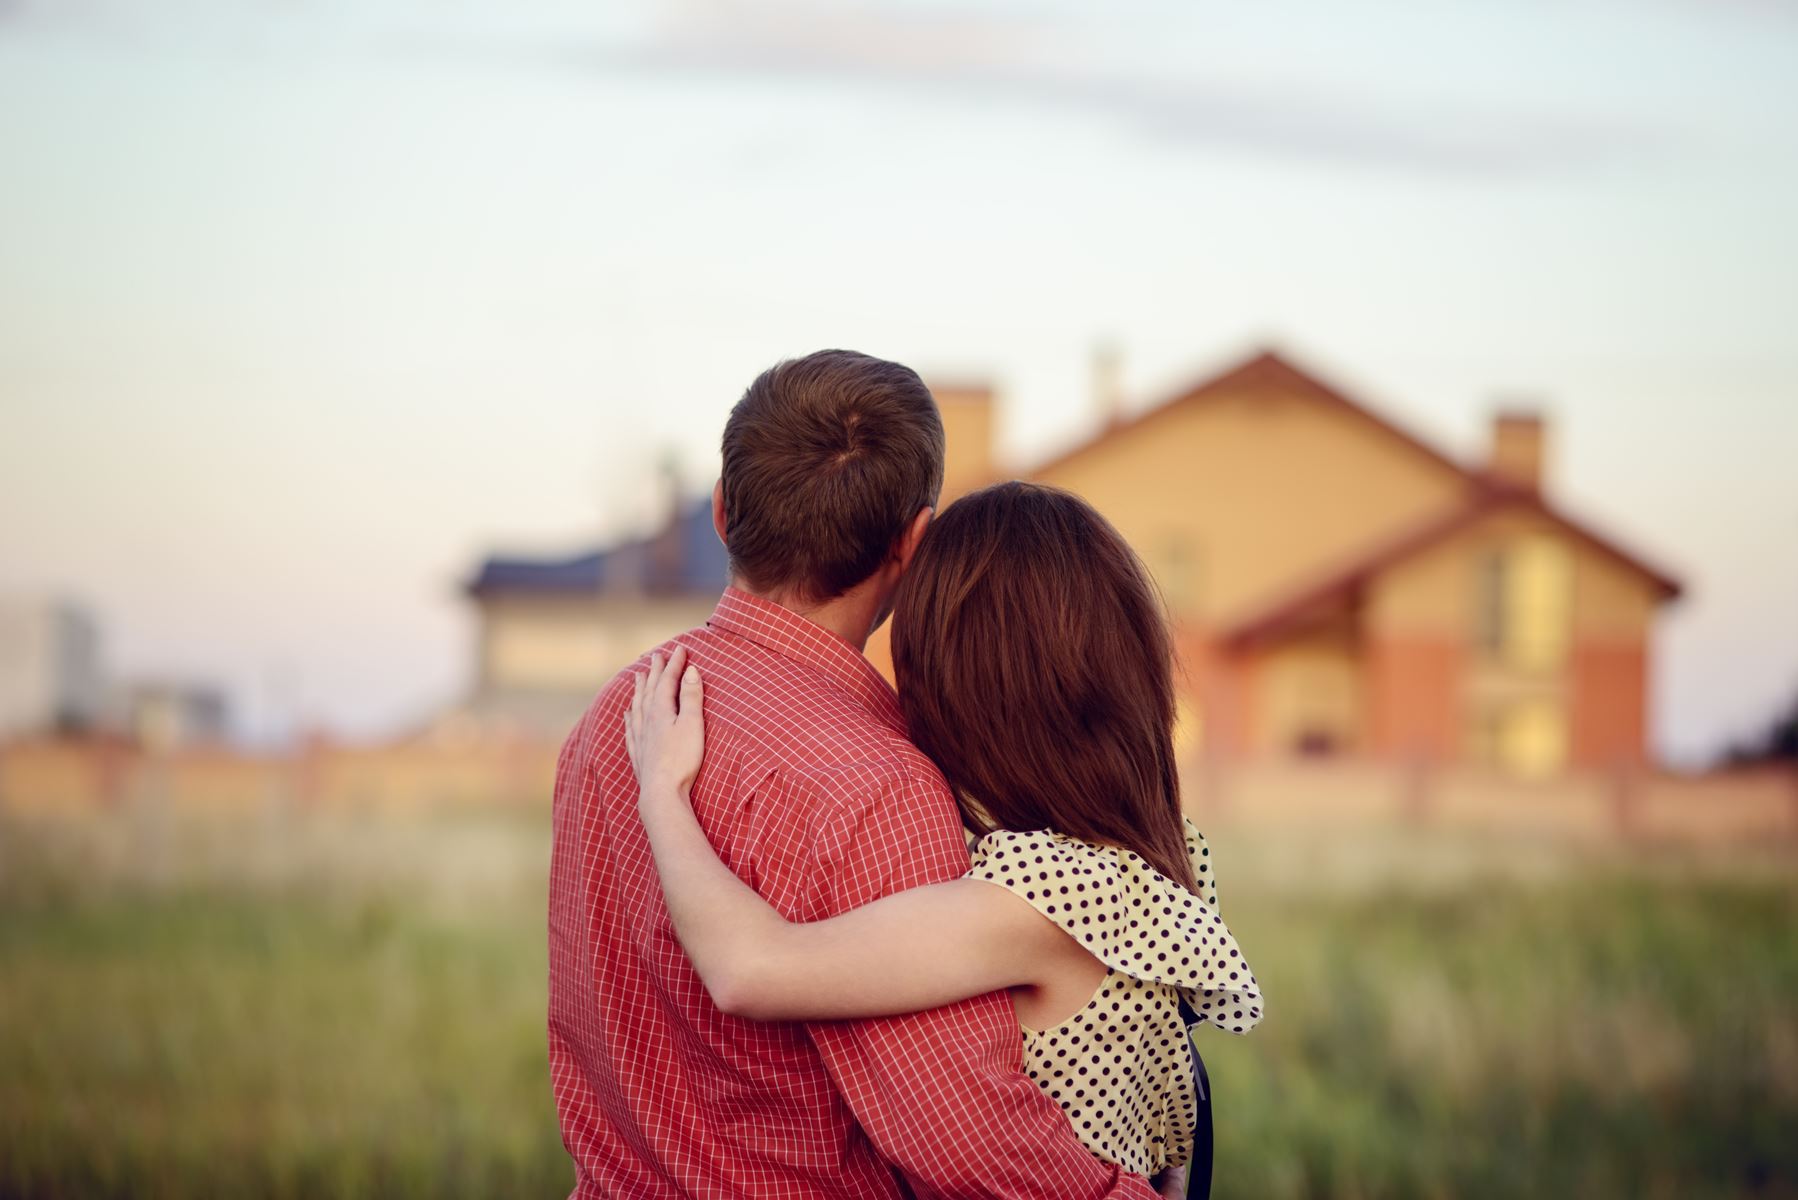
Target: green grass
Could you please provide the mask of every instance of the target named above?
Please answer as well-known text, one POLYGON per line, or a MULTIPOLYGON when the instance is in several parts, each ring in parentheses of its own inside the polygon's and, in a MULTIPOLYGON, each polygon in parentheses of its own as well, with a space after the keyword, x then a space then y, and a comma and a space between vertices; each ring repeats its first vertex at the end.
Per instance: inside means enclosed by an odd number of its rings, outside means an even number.
MULTIPOLYGON (((166 848, 151 872, 115 852, 101 874, 70 838, 0 827, 0 1196, 563 1196, 572 1176, 556 1132, 544 1058, 543 819, 461 815, 424 823, 232 834, 260 842, 238 857, 211 849, 193 863, 166 848)), ((1798 883, 1789 871, 1661 870, 1661 864, 1614 862, 1532 881, 1469 877, 1464 886, 1404 892, 1373 887, 1301 889, 1226 873, 1225 910, 1269 996, 1269 1019, 1248 1037, 1204 1036, 1218 1103, 1219 1197, 1798 1197, 1798 883)))
POLYGON ((499 889, 456 904, 456 880, 411 889, 313 879, 257 888, 215 880, 165 887, 76 888, 37 872, 7 889, 0 920, 0 1195, 107 1197, 265 1196, 426 1197, 562 1196, 571 1187, 572 1169, 560 1146, 545 1066, 545 957, 540 886, 499 889))
POLYGON ((1798 889, 1789 878, 1734 882, 1611 868, 1600 877, 1541 886, 1481 884, 1453 894, 1247 899, 1227 913, 1268 995, 1268 1019, 1248 1038, 1207 1037, 1202 1043, 1218 1097, 1219 1195, 1302 1197, 1712 1197, 1798 1195, 1798 889))

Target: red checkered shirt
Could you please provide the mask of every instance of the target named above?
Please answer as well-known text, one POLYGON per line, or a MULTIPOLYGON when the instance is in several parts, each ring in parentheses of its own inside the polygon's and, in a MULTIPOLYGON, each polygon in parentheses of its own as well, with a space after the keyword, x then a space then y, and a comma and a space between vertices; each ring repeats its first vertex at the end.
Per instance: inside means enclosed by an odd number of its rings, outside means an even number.
MULTIPOLYGON (((715 1008, 673 931, 637 812, 637 788, 621 737, 631 678, 627 669, 602 690, 563 747, 556 777, 549 917, 549 1055, 563 1139, 576 1165, 575 1197, 894 1197, 908 1184, 921 1196, 1152 1197, 1144 1182, 1094 1158, 1078 1141, 1058 1106, 1022 1073, 1019 1026, 1003 992, 903 1017, 803 1024, 738 1020, 715 1008)), ((692 792, 695 811, 711 842, 732 870, 791 921, 821 920, 894 892, 961 876, 968 861, 953 801, 938 770, 908 741, 891 687, 848 642, 778 605, 730 588, 705 626, 678 638, 706 679, 707 755, 692 792)))

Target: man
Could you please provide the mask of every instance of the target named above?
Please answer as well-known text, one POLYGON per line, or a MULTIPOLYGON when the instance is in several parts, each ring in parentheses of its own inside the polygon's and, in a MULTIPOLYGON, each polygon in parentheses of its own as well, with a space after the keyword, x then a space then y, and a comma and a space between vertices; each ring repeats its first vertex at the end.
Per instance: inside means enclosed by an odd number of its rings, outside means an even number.
MULTIPOLYGON (((756 1023, 726 1016, 713 1005, 673 933, 636 808, 636 786, 621 733, 632 684, 628 669, 604 687, 565 744, 557 768, 549 918, 550 1066, 563 1137, 577 1168, 576 1197, 899 1197, 1152 1197, 1145 1182, 1099 1162, 1077 1140, 1058 1107, 1020 1071, 1020 1029, 1003 993, 903 1017, 808 1024, 756 1023)), ((726 863, 790 920, 819 920, 896 891, 960 876, 968 863, 956 811, 939 772, 906 739, 895 695, 860 652, 889 610, 895 589, 931 518, 942 482, 944 438, 935 403, 915 373, 900 365, 845 351, 823 351, 763 372, 734 407, 726 426, 713 521, 730 554, 732 582, 707 625, 676 638, 706 678, 707 758, 691 794, 699 820, 726 863)))

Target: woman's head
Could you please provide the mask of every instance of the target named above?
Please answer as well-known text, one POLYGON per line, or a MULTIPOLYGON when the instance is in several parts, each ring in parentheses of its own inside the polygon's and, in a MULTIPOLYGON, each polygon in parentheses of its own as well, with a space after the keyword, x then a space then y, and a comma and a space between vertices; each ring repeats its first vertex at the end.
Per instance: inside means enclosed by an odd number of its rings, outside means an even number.
POLYGON ((1193 887, 1181 822, 1172 739, 1174 703, 1170 641, 1160 605, 1147 573, 1126 542, 1092 507, 1068 492, 1012 481, 958 499, 934 520, 902 582, 895 603, 891 651, 913 740, 940 765, 974 830, 1053 828, 1076 837, 1120 845, 1138 852, 1162 873, 1193 887))

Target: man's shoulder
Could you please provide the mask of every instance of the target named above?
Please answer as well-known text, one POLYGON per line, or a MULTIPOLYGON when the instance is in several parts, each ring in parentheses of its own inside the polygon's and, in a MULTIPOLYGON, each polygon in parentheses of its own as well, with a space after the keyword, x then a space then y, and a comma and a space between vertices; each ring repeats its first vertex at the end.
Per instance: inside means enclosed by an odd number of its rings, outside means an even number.
POLYGON ((938 801, 951 802, 951 793, 935 765, 903 737, 881 729, 870 733, 864 752, 851 756, 764 762, 762 776, 815 799, 817 813, 822 817, 848 816, 887 804, 936 805, 938 801))
POLYGON ((708 738, 715 712, 720 734, 739 742, 762 770, 846 798, 860 792, 918 789, 947 791, 938 767, 899 729, 870 710, 854 696, 804 672, 780 678, 757 678, 754 687, 721 698, 715 709, 708 689, 708 738))
POLYGON ((708 752, 715 741, 769 771, 823 781, 842 776, 902 781, 921 776, 925 782, 941 779, 934 766, 895 725, 883 719, 838 682, 807 665, 774 654, 733 647, 728 655, 707 654, 706 647, 693 647, 693 659, 705 680, 708 752))
POLYGON ((945 819, 954 811, 950 792, 937 766, 899 729, 870 710, 853 695, 800 664, 778 661, 753 664, 752 671, 720 674, 716 686, 706 677, 707 757, 715 752, 733 762, 738 781, 765 797, 783 796, 821 834, 829 827, 855 827, 871 814, 890 808, 915 810, 945 819))

